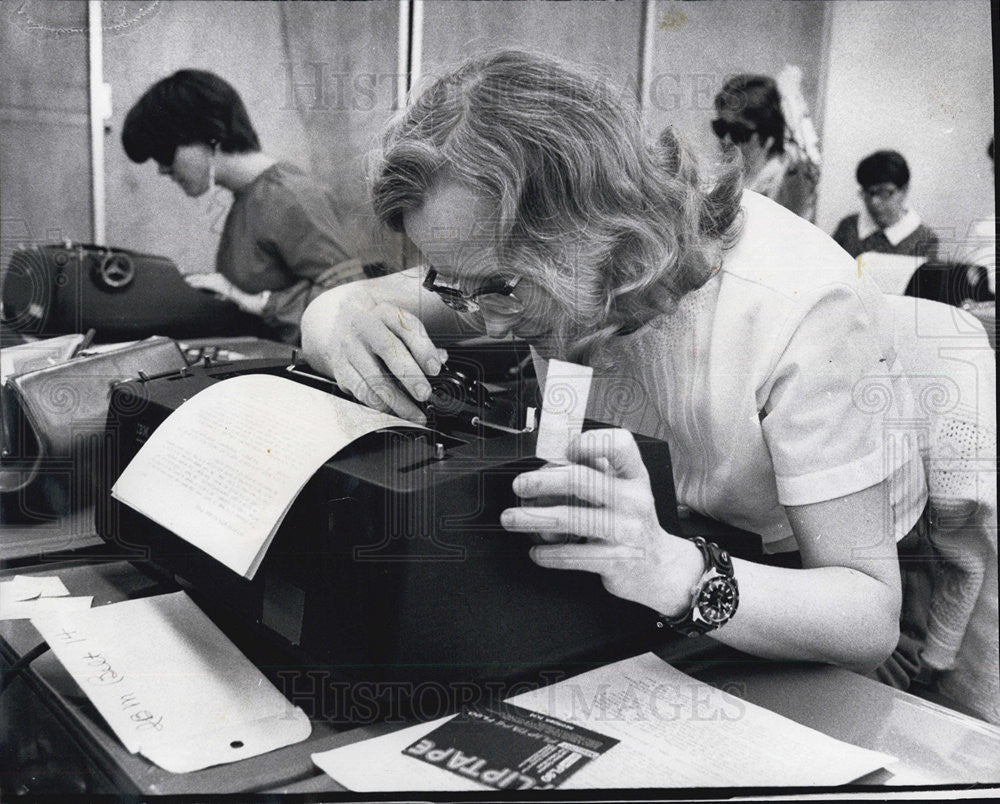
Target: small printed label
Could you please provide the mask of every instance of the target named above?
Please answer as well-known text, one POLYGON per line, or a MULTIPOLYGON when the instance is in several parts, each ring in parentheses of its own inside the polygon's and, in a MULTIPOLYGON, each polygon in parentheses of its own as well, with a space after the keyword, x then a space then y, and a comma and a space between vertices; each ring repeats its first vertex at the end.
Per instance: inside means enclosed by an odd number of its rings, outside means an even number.
POLYGON ((493 707, 466 708, 457 716, 403 750, 404 754, 490 787, 505 790, 550 789, 558 786, 576 771, 617 744, 618 740, 541 713, 504 703, 493 707))

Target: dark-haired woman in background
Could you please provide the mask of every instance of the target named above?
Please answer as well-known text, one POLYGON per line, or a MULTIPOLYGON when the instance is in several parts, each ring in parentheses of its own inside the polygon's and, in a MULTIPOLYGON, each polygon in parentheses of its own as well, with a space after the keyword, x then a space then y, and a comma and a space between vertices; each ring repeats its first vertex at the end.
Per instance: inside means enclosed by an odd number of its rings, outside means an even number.
POLYGON ((214 274, 190 274, 187 282, 232 300, 245 311, 260 316, 282 341, 298 343, 300 318, 307 304, 325 289, 366 276, 363 268, 343 242, 342 225, 335 213, 330 191, 293 164, 278 161, 264 152, 240 96, 230 84, 211 72, 183 69, 151 86, 129 111, 123 127, 122 142, 129 159, 140 164, 150 157, 158 163, 160 173, 171 177, 189 197, 202 196, 216 184, 232 192, 234 197, 219 243, 214 274))
POLYGON ((730 77, 716 96, 714 101, 717 117, 712 122, 713 131, 725 150, 735 146, 742 155, 746 187, 765 196, 810 221, 815 219, 816 192, 819 176, 818 165, 808 156, 804 147, 791 134, 782 103, 782 97, 775 79, 765 75, 741 74, 730 77))
POLYGON ((880 150, 869 155, 860 161, 856 169, 856 176, 863 204, 862 212, 841 219, 832 236, 853 258, 868 252, 935 257, 939 240, 934 233, 906 203, 911 175, 905 158, 895 150, 880 150))

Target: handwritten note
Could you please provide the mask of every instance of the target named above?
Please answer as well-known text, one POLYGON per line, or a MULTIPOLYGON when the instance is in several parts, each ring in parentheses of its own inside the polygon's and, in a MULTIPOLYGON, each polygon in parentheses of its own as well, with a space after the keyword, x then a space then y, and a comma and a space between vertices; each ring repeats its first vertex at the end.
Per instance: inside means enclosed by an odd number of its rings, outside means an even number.
POLYGON ((548 362, 544 388, 542 411, 536 446, 536 456, 551 463, 566 463, 568 446, 573 435, 581 432, 587 405, 593 373, 592 368, 550 358, 548 362))
MULTIPOLYGON (((614 663, 552 685, 510 698, 509 703, 586 728, 620 741, 564 782, 563 789, 835 785, 847 783, 891 763, 894 757, 849 745, 689 677, 651 653, 614 663)), ((353 792, 485 790, 476 782, 406 756, 403 751, 450 719, 443 718, 312 756, 314 763, 353 792)))
POLYGON ((139 752, 168 771, 181 773, 250 757, 306 739, 312 729, 307 717, 297 707, 293 707, 182 591, 177 593, 128 601, 71 613, 48 614, 31 619, 52 650, 130 752, 139 752))
POLYGON ((237 573, 253 578, 279 525, 305 483, 324 462, 361 435, 392 426, 415 427, 411 423, 284 378, 265 374, 252 374, 227 379, 201 391, 174 411, 155 431, 119 477, 112 490, 113 496, 201 549, 237 573))

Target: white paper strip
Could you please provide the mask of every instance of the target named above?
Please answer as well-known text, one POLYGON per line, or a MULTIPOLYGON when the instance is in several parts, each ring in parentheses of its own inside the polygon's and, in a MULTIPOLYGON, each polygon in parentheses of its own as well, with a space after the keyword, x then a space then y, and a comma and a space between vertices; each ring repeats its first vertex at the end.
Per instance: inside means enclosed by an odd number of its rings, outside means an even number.
POLYGON ((572 437, 582 431, 593 373, 592 368, 550 358, 547 367, 543 398, 543 402, 536 447, 536 456, 551 463, 568 463, 567 450, 572 437))
POLYGON ((0 597, 12 600, 27 600, 42 597, 54 597, 69 596, 69 591, 58 576, 17 575, 10 581, 0 583, 0 597))
POLYGON ((0 620, 25 619, 30 619, 50 613, 74 612, 91 608, 93 596, 63 596, 61 597, 40 597, 32 599, 16 601, 0 599, 0 620))

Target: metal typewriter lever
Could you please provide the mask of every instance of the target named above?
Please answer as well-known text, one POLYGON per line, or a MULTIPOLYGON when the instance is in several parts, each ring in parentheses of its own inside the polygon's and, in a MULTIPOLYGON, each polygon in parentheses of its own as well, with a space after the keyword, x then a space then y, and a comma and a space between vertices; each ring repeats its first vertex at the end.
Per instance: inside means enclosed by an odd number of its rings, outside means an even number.
POLYGON ((521 434, 533 432, 536 426, 536 409, 530 406, 526 408, 525 425, 523 428, 513 428, 502 425, 491 423, 478 416, 472 417, 471 424, 474 426, 480 426, 512 434, 521 434))

